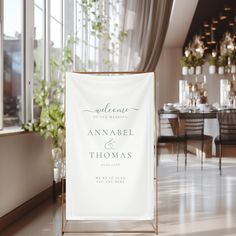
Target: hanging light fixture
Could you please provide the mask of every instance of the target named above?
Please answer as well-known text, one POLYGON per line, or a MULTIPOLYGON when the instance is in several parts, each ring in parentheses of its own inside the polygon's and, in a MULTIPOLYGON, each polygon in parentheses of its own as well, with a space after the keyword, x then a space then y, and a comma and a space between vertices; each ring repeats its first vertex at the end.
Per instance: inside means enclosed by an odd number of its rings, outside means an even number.
POLYGON ((210 39, 208 42, 207 40, 207 45, 211 45, 212 43, 210 39))
POLYGON ((211 30, 215 31, 216 29, 216 24, 212 23, 211 26, 211 30))
POLYGON ((210 46, 211 44, 211 38, 210 34, 206 36, 205 41, 206 45, 210 46))
POLYGON ((231 7, 227 4, 225 4, 224 7, 224 11, 231 11, 231 7))
POLYGON ((207 37, 203 34, 199 36, 201 37, 202 41, 203 40, 207 37))
POLYGON ((199 34, 201 39, 204 40, 205 39, 205 35, 204 34, 203 29, 200 29, 199 34))
POLYGON ((223 12, 220 12, 219 17, 220 20, 225 20, 227 17, 225 13, 225 11, 221 11, 223 12))
POLYGON ((212 22, 213 24, 217 24, 218 23, 218 19, 216 18, 212 18, 212 22))
POLYGON ((211 44, 216 44, 215 33, 212 29, 211 32, 211 44))
POLYGON ((203 26, 206 28, 210 26, 208 22, 206 21, 204 21, 203 26))
POLYGON ((234 26, 234 23, 231 19, 228 24, 230 25, 228 26, 232 26, 230 27, 234 26))
POLYGON ((204 33, 207 37, 208 36, 210 35, 210 29, 209 28, 205 28, 204 33))
MULTIPOLYGON (((222 29, 223 27, 224 32, 230 32, 233 42, 236 42, 236 9, 232 8, 232 6, 227 4, 222 5, 224 6, 221 5, 221 11, 218 16, 214 17, 208 18, 201 23, 201 28, 199 32, 199 38, 203 41, 205 42, 205 51, 212 50, 213 48, 217 51, 217 46, 219 38, 222 29)), ((236 52, 236 43, 235 44, 227 44, 226 50, 233 50, 232 47, 234 47, 236 52)))

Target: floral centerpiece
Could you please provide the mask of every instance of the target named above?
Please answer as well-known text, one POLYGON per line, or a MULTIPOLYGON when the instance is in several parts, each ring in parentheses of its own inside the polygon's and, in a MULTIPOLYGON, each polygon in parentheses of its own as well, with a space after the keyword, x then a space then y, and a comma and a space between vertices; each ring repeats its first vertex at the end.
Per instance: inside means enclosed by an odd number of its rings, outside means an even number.
POLYGON ((196 35, 194 38, 193 42, 185 49, 185 53, 184 51, 185 56, 182 57, 180 62, 182 67, 182 74, 186 74, 183 68, 187 66, 189 70, 188 71, 189 74, 193 74, 195 70, 196 75, 197 74, 201 74, 202 68, 203 63, 204 65, 204 51, 205 49, 203 41, 201 41, 200 36, 196 35))
POLYGON ((220 49, 220 55, 218 61, 218 72, 219 74, 223 74, 224 72, 225 71, 229 73, 231 72, 235 73, 236 71, 236 66, 235 68, 234 66, 232 71, 231 66, 236 64, 235 55, 235 51, 234 40, 230 33, 228 32, 226 32, 222 41, 221 40, 220 49))
POLYGON ((187 48, 185 51, 185 55, 181 58, 180 63, 180 64, 182 68, 182 73, 183 75, 187 75, 188 73, 188 69, 192 67, 193 65, 193 63, 191 62, 193 62, 191 53, 187 48))

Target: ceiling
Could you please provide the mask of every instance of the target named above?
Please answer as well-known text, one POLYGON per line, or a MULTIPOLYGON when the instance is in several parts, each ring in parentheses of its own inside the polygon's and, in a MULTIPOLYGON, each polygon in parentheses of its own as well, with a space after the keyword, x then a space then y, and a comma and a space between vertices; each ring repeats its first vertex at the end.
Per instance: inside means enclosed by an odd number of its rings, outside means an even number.
POLYGON ((188 44, 193 38, 196 34, 205 36, 206 37, 201 39, 204 41, 206 47, 208 47, 210 51, 219 47, 219 43, 223 36, 226 31, 236 35, 236 0, 199 0, 194 14, 185 40, 183 48, 188 45, 188 44), (224 19, 220 19, 220 14, 223 14, 227 17, 224 19), (213 17, 219 23, 212 24, 213 17), (205 35, 206 31, 208 31, 210 35, 205 35), (204 27, 204 22, 206 22, 205 26, 209 25, 208 27, 204 27), (213 27, 216 30, 212 30, 213 27))
MULTIPOLYGON (((236 22, 236 18, 234 19, 234 15, 236 15, 236 0, 174 0, 173 6, 170 19, 166 37, 164 44, 164 47, 179 47, 184 49, 193 38, 197 34, 203 33, 204 29, 203 25, 205 21, 209 23, 212 21, 212 18, 219 18, 220 11, 223 11, 225 5, 231 6, 231 11, 226 14, 228 14, 228 18, 224 20, 219 21, 216 28, 214 35, 216 41, 219 42, 223 35, 226 30, 233 30, 233 27, 228 26, 229 19, 235 20, 236 22)), ((205 39, 205 45, 208 45, 205 39)), ((211 45, 211 47, 215 47, 215 45, 211 45)), ((236 25, 235 28, 236 31, 236 25)))
POLYGON ((164 47, 183 47, 184 42, 188 32, 192 19, 193 16, 198 2, 198 0, 174 0, 171 15, 167 32, 164 44, 164 47), (183 17, 183 13, 184 11, 184 15, 183 17))

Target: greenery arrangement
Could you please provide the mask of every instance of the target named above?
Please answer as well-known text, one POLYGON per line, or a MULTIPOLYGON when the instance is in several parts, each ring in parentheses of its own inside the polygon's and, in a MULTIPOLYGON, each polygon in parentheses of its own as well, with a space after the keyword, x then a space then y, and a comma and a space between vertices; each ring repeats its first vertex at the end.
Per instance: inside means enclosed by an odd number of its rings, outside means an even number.
POLYGON ((197 58, 199 57, 194 57, 193 60, 193 65, 194 67, 198 66, 202 66, 204 64, 205 60, 201 57, 197 58))
POLYGON ((231 65, 236 65, 236 53, 233 53, 233 52, 228 56, 230 57, 230 61, 231 65))
POLYGON ((180 60, 180 63, 181 67, 186 67, 190 68, 192 65, 190 57, 183 56, 180 60))
POLYGON ((190 44, 189 44, 188 48, 186 48, 184 53, 185 55, 181 58, 180 63, 182 67, 186 67, 190 68, 191 67, 202 66, 204 63, 205 62, 203 57, 204 55, 204 45, 202 41, 200 40, 200 36, 195 36, 195 37, 192 43, 190 44))
POLYGON ((38 132, 46 138, 51 138, 52 140, 53 148, 58 148, 62 150, 63 148, 65 136, 64 111, 63 99, 64 89, 64 85, 65 73, 71 66, 73 62, 72 57, 72 52, 70 47, 74 42, 73 37, 69 37, 65 46, 62 51, 62 57, 60 63, 53 59, 51 60, 51 64, 52 74, 57 78, 52 78, 52 81, 40 80, 36 85, 34 91, 34 100, 35 104, 40 111, 39 117, 33 122, 28 123, 23 125, 22 128, 27 131, 32 132, 38 132), (62 78, 59 81, 58 78, 62 78))
POLYGON ((215 56, 211 54, 208 56, 208 61, 209 65, 212 65, 217 66, 217 61, 218 59, 216 55, 215 56))
POLYGON ((53 143, 53 147, 62 147, 65 134, 64 116, 64 112, 62 108, 62 105, 59 98, 63 92, 63 88, 58 87, 57 81, 48 82, 42 79, 40 86, 35 89, 34 94, 35 103, 40 110, 40 116, 36 121, 32 123, 24 124, 23 127, 26 131, 34 132, 38 132, 46 138, 51 137, 53 143))
POLYGON ((189 57, 185 56, 183 56, 180 60, 180 65, 183 67, 187 67, 189 68, 193 66, 194 67, 198 66, 202 66, 204 63, 205 62, 203 58, 202 57, 198 58, 192 55, 187 56, 189 57))
POLYGON ((227 64, 227 55, 220 55, 218 58, 217 62, 217 66, 220 67, 225 67, 227 64))

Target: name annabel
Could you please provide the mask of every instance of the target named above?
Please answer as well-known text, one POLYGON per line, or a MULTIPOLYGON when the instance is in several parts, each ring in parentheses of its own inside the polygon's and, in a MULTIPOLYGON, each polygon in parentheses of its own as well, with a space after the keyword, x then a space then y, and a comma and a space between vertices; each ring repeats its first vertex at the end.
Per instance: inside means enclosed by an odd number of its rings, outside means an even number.
POLYGON ((131 129, 115 129, 117 130, 110 129, 112 130, 108 129, 90 129, 88 132, 88 136, 132 136, 134 135, 131 129))

